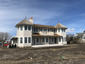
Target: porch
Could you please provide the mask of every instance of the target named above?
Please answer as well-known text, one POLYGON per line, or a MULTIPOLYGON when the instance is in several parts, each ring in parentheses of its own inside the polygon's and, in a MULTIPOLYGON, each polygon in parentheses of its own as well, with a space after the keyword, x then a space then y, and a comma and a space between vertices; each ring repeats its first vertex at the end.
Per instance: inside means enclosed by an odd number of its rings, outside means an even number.
POLYGON ((58 44, 62 45, 63 39, 63 37, 59 36, 58 37, 52 36, 33 36, 32 39, 32 46, 35 45, 53 45, 51 44, 55 45, 54 44, 58 45, 58 44))
POLYGON ((15 45, 16 44, 18 43, 18 38, 17 37, 13 37, 11 40, 11 44, 15 45))

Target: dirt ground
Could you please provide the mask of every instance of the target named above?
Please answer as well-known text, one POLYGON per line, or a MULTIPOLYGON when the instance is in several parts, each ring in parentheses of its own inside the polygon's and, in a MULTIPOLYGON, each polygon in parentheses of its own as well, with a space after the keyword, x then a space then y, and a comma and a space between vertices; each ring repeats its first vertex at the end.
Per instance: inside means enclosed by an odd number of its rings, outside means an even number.
POLYGON ((85 44, 75 44, 71 45, 58 47, 44 48, 14 48, 8 49, 4 48, 0 48, 0 64, 85 64, 85 44))

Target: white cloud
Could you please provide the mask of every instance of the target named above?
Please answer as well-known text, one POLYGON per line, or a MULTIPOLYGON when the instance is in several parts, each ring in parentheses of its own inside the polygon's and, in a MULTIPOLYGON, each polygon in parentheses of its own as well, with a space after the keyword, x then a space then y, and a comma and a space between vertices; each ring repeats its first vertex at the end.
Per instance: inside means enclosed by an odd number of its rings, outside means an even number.
POLYGON ((71 33, 73 33, 75 30, 75 28, 68 28, 66 31, 66 32, 71 33))

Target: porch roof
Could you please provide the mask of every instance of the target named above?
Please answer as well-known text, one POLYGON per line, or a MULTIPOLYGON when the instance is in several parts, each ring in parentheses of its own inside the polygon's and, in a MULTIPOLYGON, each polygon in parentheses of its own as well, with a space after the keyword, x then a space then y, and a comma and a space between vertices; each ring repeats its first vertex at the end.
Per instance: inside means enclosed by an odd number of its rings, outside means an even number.
POLYGON ((12 37, 11 40, 19 39, 17 37, 12 37))
POLYGON ((57 34, 51 35, 40 35, 39 33, 35 33, 31 35, 34 36, 41 36, 39 37, 46 36, 44 37, 50 36, 54 37, 58 37, 61 36, 57 34))

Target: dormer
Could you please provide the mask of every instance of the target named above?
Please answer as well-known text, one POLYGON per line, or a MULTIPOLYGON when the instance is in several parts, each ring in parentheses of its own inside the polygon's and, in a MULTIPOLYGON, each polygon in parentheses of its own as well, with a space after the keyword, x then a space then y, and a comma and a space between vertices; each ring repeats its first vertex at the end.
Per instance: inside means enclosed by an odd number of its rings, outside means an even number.
POLYGON ((16 23, 16 27, 19 28, 17 29, 21 31, 26 30, 31 30, 33 28, 31 28, 33 23, 32 23, 28 20, 25 18, 25 19, 21 21, 17 24, 16 23))
POLYGON ((58 24, 57 23, 55 27, 57 28, 57 32, 66 32, 67 27, 59 23, 58 24))

